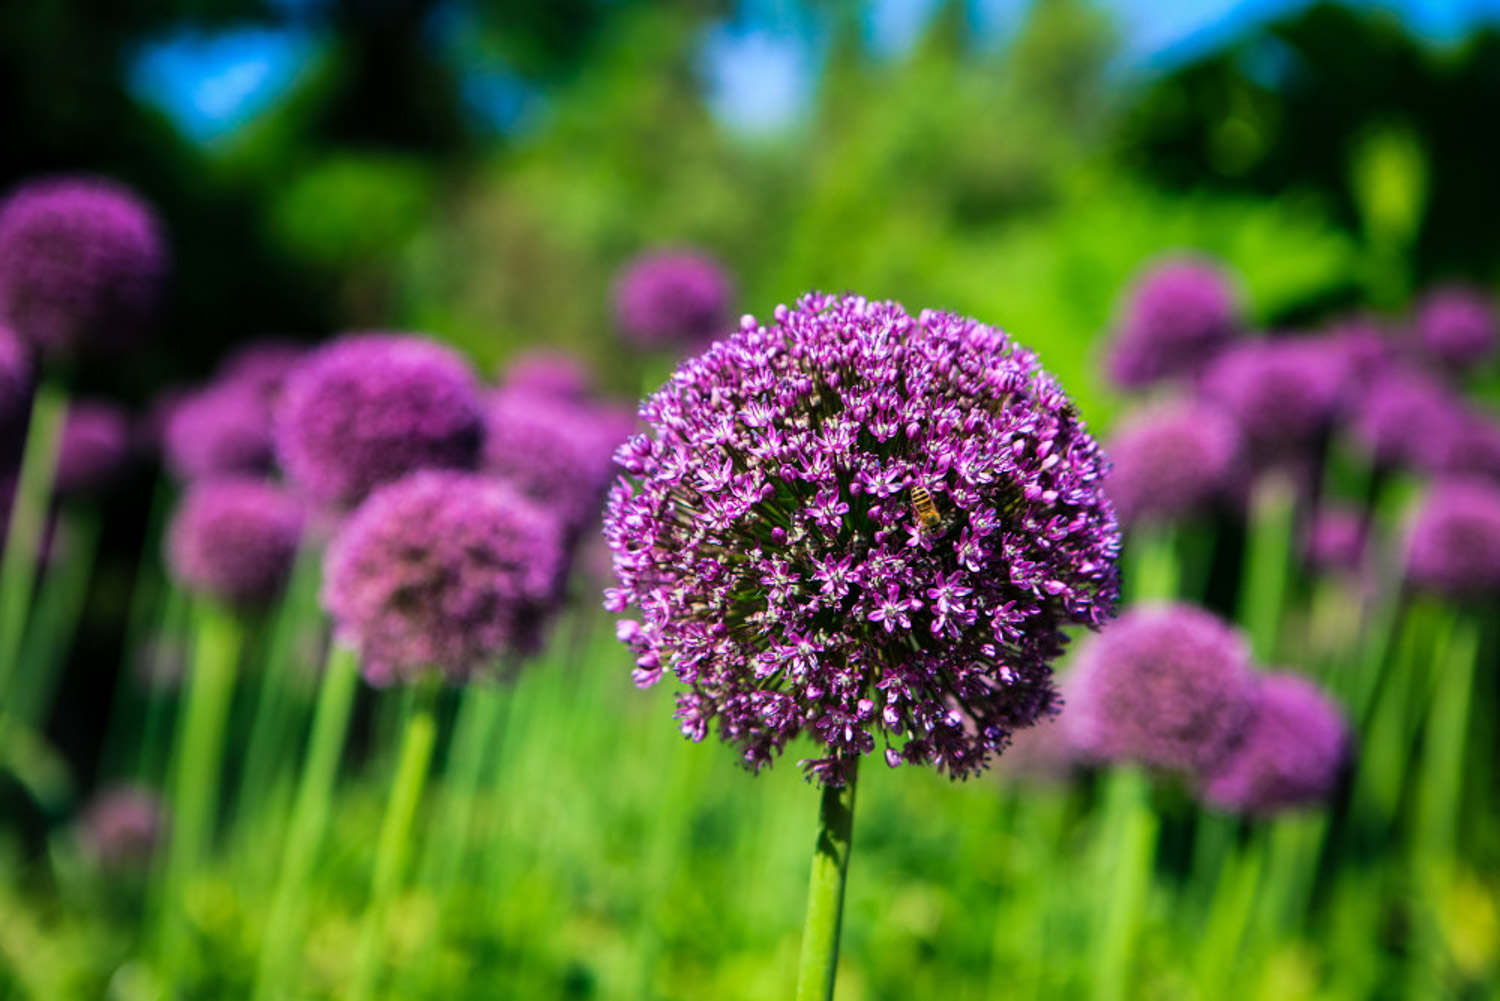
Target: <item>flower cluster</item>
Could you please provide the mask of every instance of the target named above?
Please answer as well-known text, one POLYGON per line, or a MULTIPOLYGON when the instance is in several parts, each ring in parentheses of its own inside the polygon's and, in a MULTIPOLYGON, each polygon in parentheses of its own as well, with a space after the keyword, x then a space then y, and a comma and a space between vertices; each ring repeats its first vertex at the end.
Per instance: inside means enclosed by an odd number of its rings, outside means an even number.
POLYGON ((1423 350, 1438 361, 1455 368, 1470 366, 1484 359, 1495 350, 1497 338, 1497 319, 1491 304, 1479 292, 1460 286, 1449 286, 1432 290, 1419 304, 1415 319, 1416 332, 1423 350))
POLYGON ((483 437, 483 410, 478 386, 465 361, 448 349, 413 336, 368 333, 346 336, 313 353, 288 379, 276 414, 276 451, 283 472, 313 499, 332 506, 353 506, 374 488, 420 468, 473 469, 478 461, 483 437))
POLYGON ((251 384, 217 383, 191 393, 173 403, 165 419, 162 434, 162 449, 165 462, 174 475, 185 481, 220 475, 268 473, 274 465, 270 407, 251 384))
POLYGON ((1245 341, 1220 355, 1203 375, 1202 394, 1237 420, 1253 460, 1263 465, 1297 454, 1331 425, 1346 386, 1342 360, 1325 340, 1288 338, 1245 341))
POLYGON ((502 392, 523 392, 575 402, 584 401, 591 392, 593 381, 590 372, 580 361, 568 354, 552 351, 529 351, 515 358, 508 368, 502 392))
POLYGON ((1235 293, 1225 275, 1211 262, 1191 258, 1167 261, 1145 275, 1132 291, 1123 318, 1110 346, 1107 367, 1112 380, 1121 388, 1140 388, 1164 379, 1195 374, 1242 330, 1235 293))
POLYGON ((728 332, 732 287, 728 277, 718 263, 701 253, 681 251, 648 254, 631 263, 618 281, 615 292, 616 319, 623 331, 637 346, 646 349, 677 348, 697 349, 709 340, 728 332))
POLYGON ((1500 487, 1475 479, 1455 479, 1439 482, 1428 493, 1414 515, 1407 540, 1406 575, 1412 586, 1457 598, 1500 593, 1500 487))
POLYGON ((100 401, 82 401, 71 404, 68 410, 60 442, 54 481, 55 490, 60 494, 73 494, 102 489, 107 486, 124 471, 130 458, 131 432, 129 419, 125 412, 115 405, 100 401))
POLYGON ((263 604, 277 596, 290 573, 303 527, 304 509, 295 499, 277 487, 255 479, 226 477, 193 483, 174 515, 167 533, 167 562, 184 585, 236 606, 263 604))
POLYGON ((103 179, 55 178, 32 182, 15 191, 0 208, 0 316, 45 357, 69 357, 80 350, 115 347, 129 342, 146 326, 154 312, 166 272, 166 250, 154 213, 129 190, 103 179))
POLYGON ((757 770, 802 733, 824 751, 804 766, 823 783, 840 784, 858 758, 884 742, 887 763, 929 763, 959 778, 973 773, 1004 748, 1012 732, 1051 712, 1057 704, 1049 664, 1064 646, 1063 626, 1106 622, 1117 598, 1118 529, 1102 488, 1105 460, 1065 394, 1029 352, 995 329, 957 315, 928 311, 912 317, 897 303, 811 294, 763 327, 747 316, 736 333, 685 363, 640 410, 652 433, 634 437, 616 456, 630 477, 612 490, 605 521, 619 586, 606 592, 608 608, 641 616, 620 621, 619 635, 635 651, 637 684, 651 685, 669 670, 685 685, 676 714, 687 737, 701 740, 712 726, 757 770))
POLYGON ((330 547, 324 566, 323 604, 333 618, 340 640, 358 651, 365 676, 377 685, 410 679, 435 668, 453 680, 464 680, 506 656, 533 652, 560 597, 567 564, 558 520, 502 480, 473 473, 432 470, 418 472, 376 490, 345 522, 330 547))
POLYGON ((1238 425, 1225 413, 1192 400, 1176 400, 1145 409, 1124 420, 1109 441, 1108 452, 1114 466, 1105 485, 1122 524, 1176 519, 1202 510, 1231 495, 1244 478, 1241 437, 1238 425))
POLYGON ((1364 563, 1368 534, 1365 515, 1357 509, 1340 505, 1326 504, 1312 515, 1304 532, 1303 541, 1303 555, 1309 565, 1318 569, 1352 573, 1358 571, 1364 563))

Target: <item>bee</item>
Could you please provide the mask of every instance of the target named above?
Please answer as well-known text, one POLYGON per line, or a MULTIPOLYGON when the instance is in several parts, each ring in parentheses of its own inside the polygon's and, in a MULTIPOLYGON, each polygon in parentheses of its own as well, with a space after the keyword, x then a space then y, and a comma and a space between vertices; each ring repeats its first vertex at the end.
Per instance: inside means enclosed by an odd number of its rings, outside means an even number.
POLYGON ((925 487, 915 485, 910 488, 910 497, 912 508, 924 532, 935 533, 942 528, 942 520, 932 495, 925 487))

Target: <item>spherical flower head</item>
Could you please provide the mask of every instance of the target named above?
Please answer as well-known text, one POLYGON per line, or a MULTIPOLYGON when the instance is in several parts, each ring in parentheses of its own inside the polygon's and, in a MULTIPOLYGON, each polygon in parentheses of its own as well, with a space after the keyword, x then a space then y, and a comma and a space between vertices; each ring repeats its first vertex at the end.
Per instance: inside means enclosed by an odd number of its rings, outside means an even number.
POLYGON ((709 256, 689 251, 673 251, 648 254, 630 263, 617 283, 615 293, 616 318, 622 330, 635 345, 644 349, 682 348, 697 349, 709 340, 728 332, 733 287, 723 268, 709 256))
POLYGON ((220 367, 216 382, 246 387, 261 397, 269 405, 277 400, 286 381, 307 356, 310 351, 305 345, 291 341, 276 339, 266 339, 250 342, 229 355, 220 367))
POLYGON ((29 405, 32 383, 32 369, 29 351, 14 330, 0 323, 0 428, 13 429, 13 424, 24 416, 29 405))
POLYGON ((523 353, 514 360, 507 370, 502 389, 507 392, 523 392, 574 402, 581 402, 587 398, 593 386, 593 378, 586 365, 577 358, 562 352, 539 350, 523 353))
POLYGON ((1186 604, 1138 606, 1125 613, 1082 650, 1067 685, 1067 703, 1062 716, 1078 747, 1089 756, 1103 761, 1129 761, 1169 771, 1194 772, 1212 765, 1224 755, 1239 736, 1251 713, 1253 680, 1247 643, 1230 625, 1209 612, 1186 604))
POLYGON ((1225 274, 1212 262, 1189 258, 1166 261, 1143 276, 1132 291, 1109 352, 1107 367, 1114 384, 1125 389, 1141 388, 1164 379, 1195 374, 1239 333, 1241 326, 1236 294, 1225 274))
POLYGON ((1391 366, 1373 378, 1355 405, 1351 417, 1351 430, 1355 442, 1377 463, 1388 466, 1401 465, 1430 468, 1437 462, 1458 421, 1462 421, 1461 408, 1450 390, 1439 381, 1415 369, 1391 366))
POLYGON ((94 798, 81 815, 79 827, 80 842, 85 852, 104 868, 121 869, 146 865, 164 841, 167 831, 166 814, 161 800, 152 792, 132 786, 120 786, 103 791, 94 798))
POLYGON ((571 538, 589 521, 596 524, 612 474, 611 454, 627 435, 608 436, 593 408, 534 392, 514 389, 493 393, 486 409, 486 429, 482 469, 507 480, 533 501, 556 515, 571 538))
POLYGON ((1335 791, 1348 762, 1352 745, 1349 728, 1340 708, 1314 684, 1292 673, 1260 675, 1254 687, 1253 712, 1239 742, 1203 776, 1201 795, 1208 803, 1229 811, 1263 816, 1291 808, 1315 806, 1327 802, 1335 791))
POLYGON ((188 488, 168 527, 166 542, 169 567, 182 585, 238 607, 264 605, 280 593, 290 573, 304 525, 303 504, 282 489, 257 478, 227 477, 197 481, 188 488))
POLYGON ((415 336, 371 333, 347 336, 313 353, 288 380, 277 413, 275 430, 277 458, 291 481, 320 503, 341 507, 353 506, 376 486, 397 480, 411 471, 427 468, 472 469, 478 461, 483 437, 483 409, 478 386, 465 362, 451 350, 415 336))
POLYGON ((130 457, 131 433, 129 418, 123 410, 109 403, 89 401, 78 401, 69 405, 60 442, 54 484, 56 492, 66 495, 102 489, 110 485, 125 469, 130 457))
POLYGON ((120 185, 100 179, 54 178, 32 182, 14 191, 0 208, 0 317, 46 357, 71 357, 81 351, 120 347, 129 343, 147 327, 158 302, 166 271, 166 250, 155 215, 136 195, 120 185))
POLYGON ((163 432, 163 449, 165 462, 174 475, 184 480, 239 474, 267 474, 274 466, 270 408, 253 387, 236 383, 219 383, 200 389, 175 402, 166 417, 163 432))
POLYGON ((1500 591, 1500 487, 1475 479, 1451 479, 1434 484, 1414 513, 1407 538, 1406 571, 1407 581, 1416 588, 1455 598, 1488 596, 1500 591))
POLYGON ((1205 372, 1201 385, 1202 397, 1227 411, 1238 423, 1253 461, 1263 463, 1284 459, 1314 439, 1332 423, 1345 383, 1336 357, 1330 357, 1329 343, 1316 340, 1276 339, 1245 342, 1221 354, 1205 372))
POLYGON ((1416 311, 1415 328, 1422 348, 1427 354, 1448 366, 1456 368, 1472 365, 1488 357, 1495 349, 1497 337, 1497 321, 1493 306, 1480 291, 1460 286, 1449 286, 1434 290, 1423 298, 1416 311))
POLYGON ((1208 508, 1243 484, 1244 476, 1241 438, 1238 425, 1221 410, 1189 400, 1177 400, 1150 407, 1124 420, 1107 447, 1113 466, 1105 485, 1122 523, 1169 522, 1208 508))
POLYGON ((1118 527, 1102 488, 1105 459, 1055 380, 1004 333, 970 319, 926 310, 913 318, 898 303, 812 294, 762 327, 746 316, 738 332, 683 364, 639 412, 651 431, 621 446, 616 461, 631 475, 612 490, 604 521, 619 587, 607 592, 606 607, 640 614, 619 624, 619 634, 636 655, 635 681, 650 686, 670 669, 685 686, 676 712, 684 734, 699 741, 713 724, 752 770, 765 766, 798 734, 810 737, 822 753, 803 765, 822 783, 842 784, 853 764, 883 741, 887 764, 923 763, 962 778, 983 768, 1018 729, 1049 713, 1056 703, 1049 663, 1062 649, 1066 624, 1099 625, 1111 615, 1117 595, 1118 527))
POLYGON ((325 561, 323 603, 335 622, 339 639, 359 652, 364 675, 375 685, 411 679, 435 668, 453 680, 464 680, 509 656, 533 652, 540 645, 543 629, 559 601, 566 563, 558 520, 503 480, 482 475, 449 471, 421 471, 377 490, 349 517, 333 541, 325 561))
POLYGON ((1423 472, 1440 477, 1474 477, 1500 479, 1500 423, 1491 415, 1454 400, 1450 415, 1439 424, 1414 464, 1423 472))
POLYGON ((1367 546, 1367 526, 1364 514, 1353 507, 1326 505, 1316 511, 1307 524, 1303 538, 1303 556, 1307 563, 1315 569, 1335 572, 1350 573, 1358 571, 1363 565, 1367 546))

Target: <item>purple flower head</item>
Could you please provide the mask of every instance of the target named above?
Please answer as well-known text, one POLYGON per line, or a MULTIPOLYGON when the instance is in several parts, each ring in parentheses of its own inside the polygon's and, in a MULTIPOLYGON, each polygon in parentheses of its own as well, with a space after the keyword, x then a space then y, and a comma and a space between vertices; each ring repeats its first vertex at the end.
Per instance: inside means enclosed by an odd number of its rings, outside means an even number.
POLYGON ((1240 634, 1212 613, 1186 604, 1138 606, 1125 613, 1082 650, 1067 686, 1067 705, 1062 716, 1079 748, 1094 759, 1114 761, 1124 760, 1173 771, 1197 771, 1216 763, 1238 738, 1252 710, 1253 682, 1248 647, 1240 634))
POLYGON ((1113 466, 1105 485, 1122 523, 1129 524, 1154 520, 1171 521, 1205 509, 1230 493, 1243 482, 1241 437, 1237 423, 1216 408, 1188 400, 1177 400, 1142 410, 1122 423, 1111 440, 1108 450, 1113 466))
POLYGON ((1237 335, 1241 328, 1236 294, 1220 268, 1205 260, 1189 258, 1164 262, 1143 276, 1132 291, 1110 347, 1107 367, 1114 384, 1125 389, 1137 389, 1167 378, 1193 375, 1237 335))
POLYGON ((103 489, 112 483, 124 470, 130 457, 131 431, 128 417, 121 409, 109 403, 90 401, 77 401, 69 406, 60 443, 54 485, 56 492, 65 495, 103 489))
POLYGON ((482 467, 487 472, 507 479, 538 505, 554 513, 571 538, 589 521, 596 523, 611 477, 611 456, 614 449, 629 433, 611 433, 593 408, 528 391, 504 390, 492 394, 487 407, 485 442, 482 467))
POLYGON ((1500 591, 1500 487, 1478 480, 1456 479, 1440 481, 1432 488, 1414 514, 1407 539, 1406 578, 1415 587, 1452 597, 1483 596, 1500 591))
POLYGON ((1356 404, 1351 419, 1351 429, 1355 442, 1379 464, 1432 468, 1462 415, 1460 405, 1448 388, 1435 378, 1414 369, 1392 366, 1374 377, 1356 404))
POLYGON ((483 475, 448 471, 421 471, 377 490, 344 522, 325 559, 323 602, 335 622, 339 639, 359 652, 366 677, 375 685, 411 679, 433 668, 461 681, 509 656, 533 652, 540 645, 543 629, 559 601, 566 562, 558 520, 504 481, 483 475))
POLYGON ((40 353, 49 357, 69 357, 81 350, 117 347, 133 340, 148 325, 158 301, 166 270, 166 249, 154 213, 128 189, 103 179, 49 178, 21 186, 0 207, 0 316, 40 353))
POLYGON ((161 800, 152 792, 132 786, 120 786, 102 792, 94 798, 81 815, 79 830, 80 841, 84 851, 102 867, 113 869, 130 868, 147 864, 165 840, 167 831, 166 814, 161 800))
POLYGON ((1469 366, 1489 356, 1496 346, 1497 324, 1495 312, 1486 296, 1476 290, 1460 286, 1449 286, 1434 290, 1424 297, 1416 310, 1415 327, 1422 348, 1427 354, 1446 365, 1455 368, 1469 366))
POLYGON ((177 579, 185 586, 239 607, 266 604, 279 593, 291 571, 304 523, 304 510, 296 499, 278 487, 253 478, 229 477, 196 482, 189 487, 169 525, 166 539, 168 563, 177 579))
POLYGON ((0 322, 0 429, 6 429, 11 434, 19 433, 12 425, 25 414, 29 405, 32 383, 32 369, 29 353, 24 344, 12 329, 0 322))
POLYGON ((566 353, 546 350, 536 350, 522 353, 509 366, 501 389, 506 392, 523 392, 581 403, 589 394, 594 383, 591 373, 582 361, 566 353))
POLYGON ((287 381, 277 412, 275 431, 277 456, 288 477, 316 501, 336 506, 353 506, 374 488, 422 468, 472 469, 478 461, 483 437, 483 409, 477 384, 465 362, 449 349, 418 337, 383 333, 349 335, 312 353, 287 381))
POLYGON ((267 474, 274 466, 270 408, 253 387, 236 383, 217 383, 187 395, 172 405, 165 419, 162 437, 165 462, 174 475, 184 480, 235 474, 267 474))
POLYGON ((722 266, 707 255, 689 251, 669 251, 649 254, 636 259, 626 269, 615 287, 616 322, 635 345, 644 349, 679 348, 696 349, 712 339, 728 332, 733 288, 722 266))
POLYGON ((1246 341, 1220 355, 1204 374, 1200 389, 1203 397, 1226 410, 1239 425, 1253 460, 1262 464, 1285 458, 1313 440, 1331 424, 1346 384, 1338 360, 1328 342, 1307 338, 1246 341))
POLYGON ((287 340, 265 339, 246 344, 228 356, 220 367, 216 382, 239 385, 251 389, 270 406, 277 400, 286 381, 309 354, 309 350, 305 345, 287 340))
POLYGON ((1324 803, 1333 795, 1350 757, 1351 745, 1350 732, 1341 709, 1314 684, 1292 673, 1260 675, 1255 684, 1251 717, 1238 743, 1204 775, 1200 793, 1207 802, 1227 810, 1257 815, 1324 803))
POLYGON ((959 316, 927 310, 913 318, 898 303, 811 294, 763 327, 747 316, 736 333, 684 363, 640 411, 651 432, 621 446, 615 459, 630 475, 612 490, 604 522, 619 585, 607 593, 607 608, 640 616, 622 621, 619 633, 636 655, 635 681, 649 686, 670 669, 688 689, 679 695, 677 717, 686 736, 700 741, 713 723, 752 770, 765 766, 797 735, 809 735, 822 754, 805 765, 823 783, 840 784, 855 760, 884 743, 887 763, 928 763, 959 778, 981 770, 1018 729, 1051 712, 1056 699, 1048 664, 1064 646, 1063 626, 1105 622, 1117 597, 1118 528, 1101 484, 1106 462, 1056 381, 1003 332, 959 316))
POLYGON ((1325 505, 1312 516, 1306 527, 1303 538, 1303 554, 1306 561, 1312 568, 1334 572, 1356 572, 1363 566, 1367 544, 1367 528, 1364 513, 1352 507, 1325 505))

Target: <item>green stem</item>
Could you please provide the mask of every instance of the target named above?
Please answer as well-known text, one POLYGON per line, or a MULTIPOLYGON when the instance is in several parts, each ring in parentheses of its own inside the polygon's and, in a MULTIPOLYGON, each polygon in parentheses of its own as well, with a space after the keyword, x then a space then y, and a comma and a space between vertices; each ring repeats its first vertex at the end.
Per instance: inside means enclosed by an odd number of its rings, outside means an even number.
POLYGON ((21 655, 26 670, 14 680, 14 715, 21 722, 44 728, 87 595, 93 571, 100 530, 99 512, 91 507, 62 512, 60 516, 61 539, 65 548, 61 562, 44 575, 27 623, 21 655))
POLYGON ((821 797, 818 832, 811 868, 806 917, 798 971, 796 1001, 833 1001, 847 872, 851 848, 857 762, 851 765, 845 784, 840 787, 824 786, 821 797))
POLYGON ((1441 867, 1450 859, 1456 847, 1461 803, 1470 711, 1480 640, 1479 625, 1466 616, 1455 622, 1443 659, 1424 738, 1415 848, 1422 867, 1441 867))
POLYGON ((356 654, 337 643, 330 649, 319 691, 306 758, 289 826, 283 862, 259 963, 253 997, 259 1001, 271 1001, 294 993, 289 982, 293 956, 305 918, 308 879, 326 831, 337 770, 355 701, 358 675, 356 654))
POLYGON ((67 410, 67 397, 61 385, 51 380, 43 380, 36 390, 0 565, 0 710, 9 715, 18 658, 35 582, 46 518, 67 410))
POLYGON ((1145 913, 1157 840, 1159 821, 1148 802, 1149 785, 1146 777, 1136 769, 1119 769, 1111 778, 1108 793, 1107 817, 1109 821, 1101 833, 1113 843, 1111 858, 1112 877, 1102 916, 1092 996, 1098 1001, 1112 1001, 1124 997, 1139 931, 1145 913))
POLYGON ((173 756, 172 819, 163 897, 163 953, 169 975, 178 975, 183 967, 186 933, 183 900, 189 877, 205 858, 212 840, 224 751, 224 734, 234 687, 236 664, 241 643, 241 626, 231 611, 205 601, 198 608, 196 636, 186 703, 173 756))
POLYGON ((421 883, 436 891, 441 905, 458 874, 469 844, 476 804, 487 764, 494 750, 495 740, 504 714, 505 696, 496 684, 474 681, 462 692, 444 784, 444 818, 441 827, 446 836, 431 840, 421 868, 421 883))
POLYGON ((1263 662, 1274 662, 1286 593, 1291 552, 1294 544, 1294 492, 1290 483, 1278 476, 1270 476, 1258 483, 1254 491, 1240 602, 1240 621, 1248 631, 1254 656, 1263 662))
POLYGON ((1128 600, 1133 603, 1171 600, 1180 592, 1180 570, 1175 547, 1175 532, 1169 524, 1142 529, 1129 546, 1131 571, 1127 588, 1128 600))
POLYGON ((1262 833, 1257 830, 1243 848, 1235 851, 1221 870, 1210 911, 1203 925, 1197 948, 1198 964, 1197 974, 1202 998, 1234 997, 1231 987, 1235 963, 1241 952, 1244 935, 1253 911, 1266 851, 1262 833))
MULTIPOLYGON (((145 718, 136 752, 135 779, 153 787, 167 767, 169 749, 166 735, 170 730, 177 691, 187 684, 186 675, 174 683, 154 676, 160 668, 152 666, 152 679, 145 679, 145 718)), ((172 656, 175 649, 185 643, 190 607, 185 592, 173 585, 169 585, 159 622, 152 638, 154 656, 158 658, 172 656)))
POLYGON ((354 984, 348 995, 349 1001, 367 1001, 373 994, 380 970, 389 911, 399 887, 410 851, 413 820, 426 781, 436 737, 435 702, 436 691, 435 682, 424 682, 414 696, 405 724, 396 772, 378 840, 370 902, 365 913, 356 955, 354 984))

